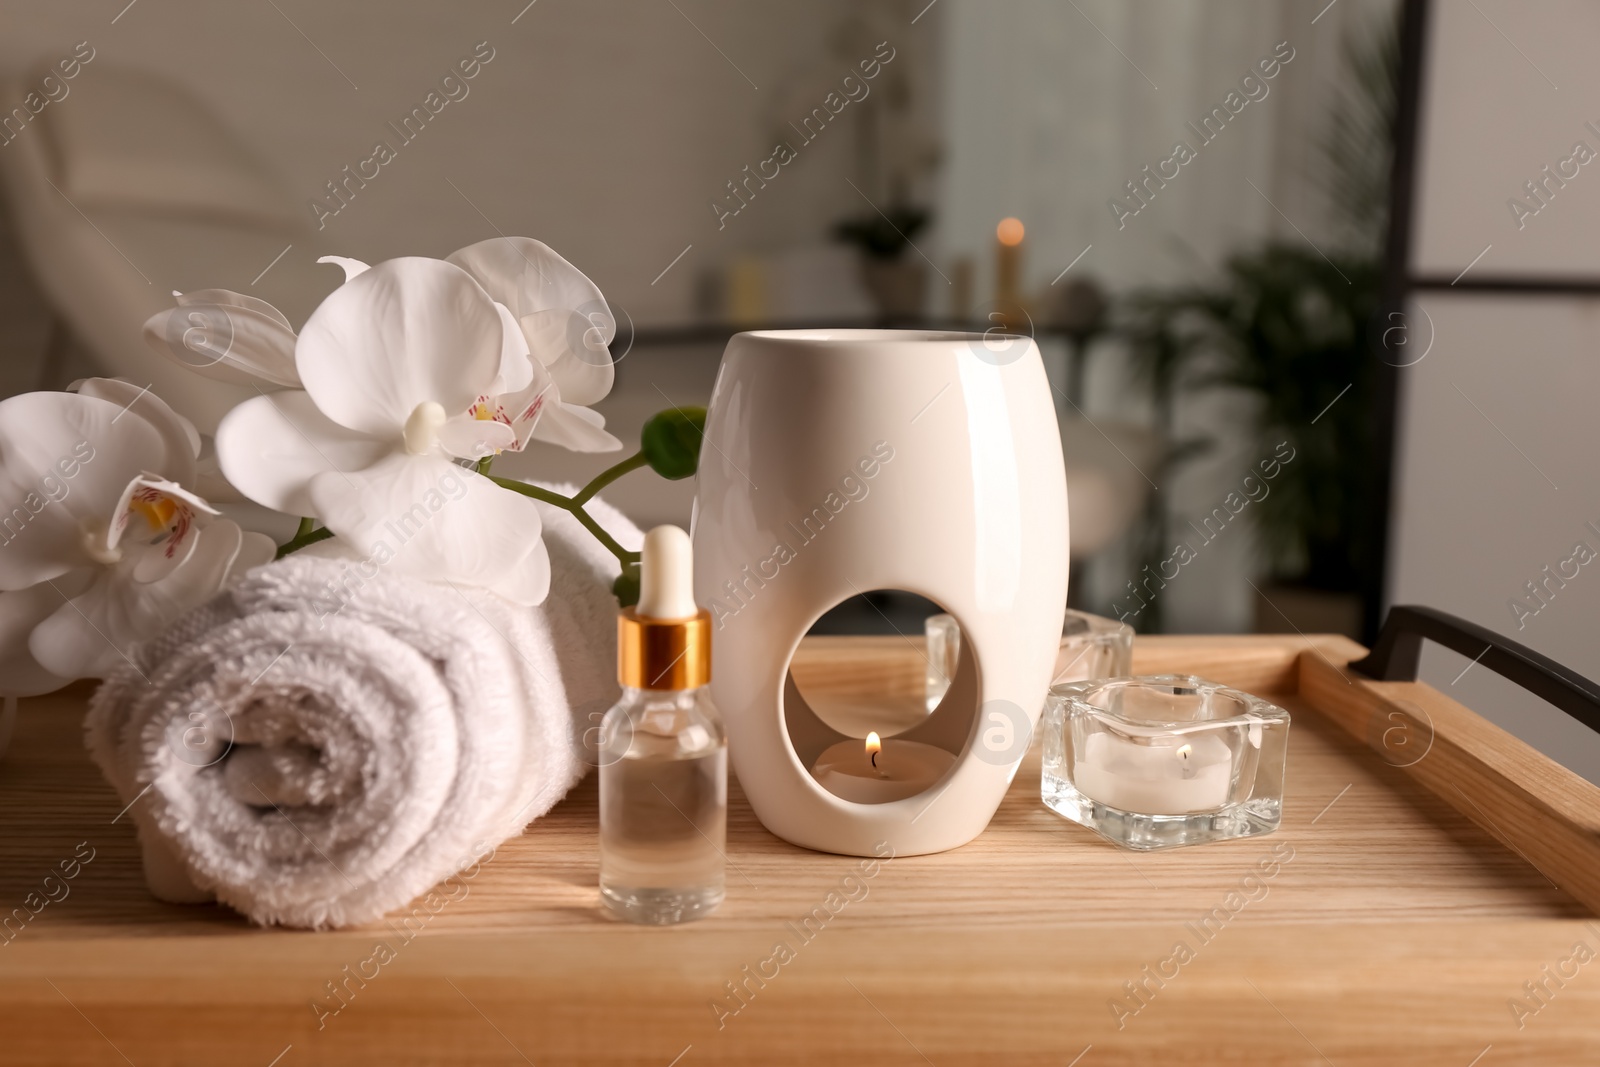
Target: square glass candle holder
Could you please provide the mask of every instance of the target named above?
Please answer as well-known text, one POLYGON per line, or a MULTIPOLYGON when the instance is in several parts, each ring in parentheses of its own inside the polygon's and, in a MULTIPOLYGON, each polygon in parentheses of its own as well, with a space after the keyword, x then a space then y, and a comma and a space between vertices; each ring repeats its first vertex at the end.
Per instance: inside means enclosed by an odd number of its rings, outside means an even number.
POLYGON ((1131 657, 1134 634, 1132 627, 1116 620, 1072 609, 1067 609, 1052 684, 1125 677, 1131 674, 1131 657))
MULTIPOLYGON (((1068 608, 1065 613, 1063 629, 1051 684, 1125 676, 1131 673, 1131 652, 1134 633, 1131 627, 1115 620, 1068 608)), ((936 614, 925 619, 925 635, 927 647, 925 689, 927 711, 931 713, 937 707, 950 685, 960 658, 961 631, 954 617, 948 614, 936 614)))
POLYGON ((953 615, 942 613, 925 618, 926 659, 925 686, 926 709, 930 714, 936 709, 951 685, 960 659, 961 633, 959 625, 953 615))
POLYGON ((1287 711, 1252 695, 1192 676, 1163 675, 1070 683, 1052 687, 1043 716, 1042 800, 1052 810, 1130 849, 1149 850, 1252 836, 1273 831, 1280 825, 1289 718, 1287 711))

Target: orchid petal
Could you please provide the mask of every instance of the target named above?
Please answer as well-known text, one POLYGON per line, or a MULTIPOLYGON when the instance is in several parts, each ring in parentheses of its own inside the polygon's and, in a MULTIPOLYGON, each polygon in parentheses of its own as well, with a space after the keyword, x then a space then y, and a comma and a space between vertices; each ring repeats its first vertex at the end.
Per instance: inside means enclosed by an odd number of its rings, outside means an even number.
POLYGON ((300 381, 294 362, 295 334, 287 319, 272 305, 252 297, 218 288, 177 295, 178 307, 154 314, 144 325, 144 336, 150 347, 206 377, 238 384, 251 384, 259 379, 277 386, 299 387, 300 381))
POLYGON ((474 418, 471 414, 449 418, 438 430, 438 444, 445 452, 456 457, 476 461, 500 451, 514 448, 518 438, 513 428, 504 422, 474 418))
POLYGON ((95 397, 59 392, 23 393, 0 402, 0 501, 11 509, 0 516, 0 590, 18 590, 51 579, 90 562, 83 546, 84 530, 104 525, 128 483, 147 469, 159 470, 172 461, 171 450, 153 425, 140 417, 123 417, 117 405, 95 397))
POLYGON ((130 551, 136 560, 129 577, 131 581, 144 585, 160 582, 191 559, 199 544, 198 529, 191 528, 192 532, 186 531, 184 536, 155 544, 138 546, 130 551))
POLYGON ((132 551, 138 556, 132 576, 134 581, 145 583, 159 580, 186 561, 194 550, 199 529, 207 521, 201 516, 212 517, 221 514, 203 499, 177 485, 153 475, 145 474, 131 481, 116 506, 104 538, 106 551, 118 550, 124 534, 134 529, 132 551), (136 516, 143 522, 134 524, 136 516))
POLYGON ((383 262, 340 286, 318 307, 304 327, 297 346, 296 362, 307 391, 326 417, 352 430, 385 437, 397 432, 421 403, 436 402, 449 411, 463 411, 492 383, 501 362, 502 326, 493 302, 467 273, 443 261, 409 257, 383 262))
POLYGON ((531 362, 533 378, 521 392, 492 397, 481 397, 474 412, 486 410, 489 416, 510 426, 515 432, 516 440, 510 450, 521 450, 532 437, 535 428, 544 410, 558 402, 559 394, 549 372, 542 364, 531 362))
POLYGON ((594 453, 617 451, 623 447, 621 441, 604 429, 604 417, 589 408, 559 402, 546 406, 541 413, 532 431, 532 439, 556 445, 573 451, 594 453))
POLYGON ((468 246, 451 254, 446 260, 471 274, 494 299, 506 305, 519 317, 547 309, 598 310, 594 305, 604 306, 604 298, 597 286, 577 268, 542 242, 526 237, 496 237, 468 246))
POLYGON ((227 578, 229 582, 253 568, 272 562, 276 556, 278 546, 271 537, 263 533, 245 530, 242 534, 242 539, 239 551, 230 565, 227 578))
POLYGON ((588 317, 598 330, 601 346, 609 345, 615 333, 615 321, 599 288, 577 268, 542 242, 525 237, 498 237, 474 244, 452 254, 446 259, 471 274, 495 300, 507 306, 520 321, 528 315, 554 309, 574 311, 588 317))
POLYGON ((353 432, 323 416, 308 394, 298 391, 286 391, 253 398, 232 409, 219 426, 216 439, 218 461, 225 476, 243 495, 271 509, 294 515, 316 515, 307 490, 311 478, 320 473, 365 469, 395 447, 398 442, 373 438, 353 432))
POLYGON ((119 536, 129 524, 121 519, 140 490, 148 490, 157 495, 169 497, 175 502, 193 511, 212 516, 220 515, 220 511, 211 505, 201 496, 186 489, 177 483, 150 472, 144 472, 129 483, 117 505, 118 521, 113 521, 112 532, 119 536))
MULTIPOLYGON (((58 608, 32 631, 28 643, 29 652, 44 669, 64 677, 106 676, 119 662, 133 663, 128 653, 137 637, 129 636, 120 646, 106 634, 108 616, 116 614, 118 621, 112 628, 125 635, 130 628, 125 608, 116 595, 111 570, 100 572, 89 589, 58 608)), ((158 628, 160 620, 151 620, 158 628)))
POLYGON ((192 422, 178 413, 147 387, 142 388, 123 379, 101 378, 87 378, 71 383, 69 391, 103 400, 117 405, 125 416, 138 416, 158 431, 167 442, 171 454, 160 470, 177 480, 186 482, 192 478, 194 460, 201 451, 201 437, 192 422))
MULTIPOLYGON (((546 599, 549 590, 551 570, 547 547, 541 538, 531 542, 530 550, 516 566, 496 576, 490 588, 501 597, 516 604, 529 607, 538 605, 546 599)), ((513 491, 501 490, 501 495, 518 496, 513 491)))
POLYGON ((57 610, 31 633, 29 649, 44 669, 66 677, 103 677, 130 657, 134 644, 152 637, 180 615, 205 602, 222 589, 243 542, 243 531, 231 520, 220 520, 201 532, 190 558, 159 581, 138 583, 132 577, 140 562, 136 555, 112 567, 102 568, 91 585, 57 610))
POLYGON ((30 696, 53 691, 69 683, 71 678, 54 674, 41 666, 29 649, 29 637, 37 626, 63 605, 63 596, 47 582, 29 589, 0 593, 0 696, 30 696))
POLYGON ((495 380, 490 387, 490 394, 495 395, 517 392, 526 388, 534 374, 528 343, 515 318, 505 306, 497 302, 495 306, 502 322, 502 347, 500 367, 495 380))
POLYGON ((226 479, 221 470, 216 451, 214 435, 202 435, 202 450, 196 461, 196 467, 193 485, 202 498, 215 503, 239 503, 248 499, 226 479))
POLYGON ((277 308, 268 302, 252 296, 219 288, 192 291, 186 294, 174 291, 173 296, 179 306, 200 305, 216 305, 234 307, 254 313, 292 331, 292 324, 277 308))
POLYGON ((577 311, 549 310, 522 316, 521 326, 532 354, 549 369, 565 403, 588 406, 605 397, 611 390, 614 379, 614 363, 606 341, 601 339, 606 333, 596 321, 600 316, 587 317, 577 311))
POLYGON ((321 257, 316 261, 320 264, 338 264, 343 270, 347 282, 370 269, 369 265, 362 261, 351 258, 331 255, 321 257))
POLYGON ((310 495, 329 528, 377 564, 417 577, 492 589, 523 605, 540 603, 549 588, 549 562, 540 537, 541 523, 535 503, 437 455, 416 456, 396 453, 351 476, 356 492, 340 474, 321 474, 312 479, 310 495))

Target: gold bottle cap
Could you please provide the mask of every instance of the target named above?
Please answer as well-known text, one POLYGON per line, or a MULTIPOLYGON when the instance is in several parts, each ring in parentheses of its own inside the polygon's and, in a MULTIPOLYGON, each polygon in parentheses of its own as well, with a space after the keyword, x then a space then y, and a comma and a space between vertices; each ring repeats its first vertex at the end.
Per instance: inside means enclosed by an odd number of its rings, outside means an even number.
POLYGON ((686 690, 708 685, 711 679, 711 614, 701 609, 695 616, 679 619, 661 619, 641 617, 634 608, 626 608, 618 615, 618 681, 625 687, 652 690, 686 690))
POLYGON ((689 535, 677 527, 663 524, 646 533, 640 555, 640 593, 637 607, 624 610, 619 616, 618 645, 619 681, 626 687, 653 690, 685 690, 705 686, 710 680, 711 615, 696 605, 693 595, 693 551, 689 535))

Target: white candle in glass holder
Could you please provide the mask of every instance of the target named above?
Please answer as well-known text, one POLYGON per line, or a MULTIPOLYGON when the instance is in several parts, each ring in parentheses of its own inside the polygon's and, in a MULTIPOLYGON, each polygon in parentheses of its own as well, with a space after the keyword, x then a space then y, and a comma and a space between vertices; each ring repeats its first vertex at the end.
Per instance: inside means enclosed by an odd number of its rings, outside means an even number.
POLYGON ((1119 810, 1148 815, 1184 815, 1216 810, 1228 803, 1234 758, 1228 744, 1215 734, 1167 735, 1151 738, 1149 744, 1137 743, 1119 735, 1101 731, 1090 735, 1073 763, 1073 785, 1087 798, 1119 810))
POLYGON ((952 753, 928 744, 892 738, 881 742, 876 732, 871 732, 864 742, 853 739, 837 743, 825 750, 813 766, 812 774, 823 788, 839 798, 857 803, 883 803, 907 798, 923 792, 943 777, 956 760, 952 753))

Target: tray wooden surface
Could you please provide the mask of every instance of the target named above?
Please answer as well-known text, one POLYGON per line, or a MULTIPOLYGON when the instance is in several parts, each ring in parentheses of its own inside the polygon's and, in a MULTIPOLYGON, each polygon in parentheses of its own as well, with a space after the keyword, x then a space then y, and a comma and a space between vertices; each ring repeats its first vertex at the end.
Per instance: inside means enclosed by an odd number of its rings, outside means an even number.
MULTIPOLYGON (((936 856, 890 858, 863 872, 860 860, 795 849, 762 829, 735 783, 730 790, 728 900, 711 919, 679 928, 641 929, 606 920, 597 910, 594 776, 521 837, 502 846, 446 905, 411 922, 326 933, 255 929, 221 907, 160 905, 145 893, 132 826, 81 748, 82 687, 23 703, 11 749, 0 763, 0 918, 42 890, 46 875, 94 850, 60 898, 0 942, 0 1064, 567 1064, 828 1063, 1081 1065, 1167 1063, 1502 1065, 1600 1063, 1600 791, 1422 683, 1373 683, 1344 668, 1364 650, 1342 637, 1140 637, 1135 671, 1195 673, 1278 700, 1293 713, 1284 823, 1276 835, 1145 855, 1121 851, 1041 806, 1035 745, 988 830, 968 846, 936 856), (805 939, 798 924, 819 907, 829 920, 805 939)), ((810 694, 868 679, 913 706, 922 686, 921 644, 896 638, 810 638, 794 668, 810 694)))

